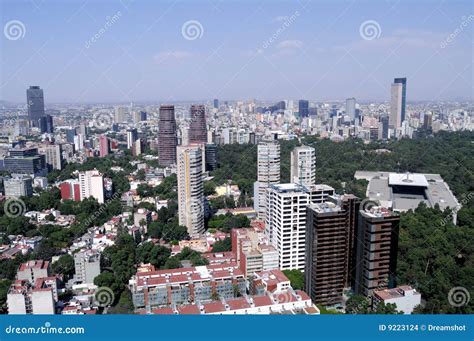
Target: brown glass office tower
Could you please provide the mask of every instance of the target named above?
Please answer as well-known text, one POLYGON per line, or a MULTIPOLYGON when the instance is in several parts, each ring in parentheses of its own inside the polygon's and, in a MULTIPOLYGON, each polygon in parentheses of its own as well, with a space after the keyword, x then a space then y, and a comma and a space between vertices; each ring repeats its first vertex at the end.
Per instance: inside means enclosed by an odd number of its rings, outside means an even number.
POLYGON ((177 142, 176 123, 174 110, 174 106, 169 106, 161 105, 160 108, 159 123, 158 144, 159 162, 161 166, 169 166, 176 163, 176 152, 177 142))
POLYGON ((189 131, 189 144, 196 143, 207 143, 207 131, 205 113, 205 109, 204 105, 191 105, 191 119, 189 131))

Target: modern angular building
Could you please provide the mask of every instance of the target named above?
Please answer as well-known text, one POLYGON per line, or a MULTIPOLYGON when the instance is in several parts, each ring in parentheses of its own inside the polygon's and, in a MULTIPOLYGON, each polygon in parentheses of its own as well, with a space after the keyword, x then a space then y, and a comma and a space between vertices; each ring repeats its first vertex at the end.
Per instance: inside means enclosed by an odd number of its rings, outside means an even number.
POLYGON ((291 154, 291 174, 290 176, 291 182, 305 186, 311 186, 315 184, 316 160, 315 150, 313 147, 305 146, 295 147, 291 154))
POLYGON ((189 128, 189 144, 196 143, 207 143, 207 130, 205 112, 205 105, 191 105, 191 120, 189 128))
POLYGON ((36 176, 45 176, 47 172, 46 160, 45 155, 38 154, 38 148, 20 148, 17 147, 9 149, 9 155, 4 158, 4 169, 12 173, 25 174, 36 176))
POLYGON ((346 106, 345 111, 347 116, 349 116, 350 120, 353 121, 355 120, 356 116, 356 99, 354 98, 347 98, 346 101, 346 106))
POLYGON ((176 157, 177 135, 177 129, 175 117, 174 106, 169 106, 161 105, 160 108, 159 122, 158 145, 159 161, 161 166, 168 166, 176 164, 176 157))
POLYGON ((110 152, 110 145, 109 140, 105 135, 101 135, 99 138, 99 155, 100 157, 104 157, 108 155, 110 152))
POLYGON ((217 169, 217 145, 213 144, 206 144, 205 147, 205 170, 208 171, 212 171, 216 169, 217 169))
POLYGON ((395 78, 394 80, 394 84, 401 84, 402 86, 401 106, 401 122, 405 121, 406 117, 406 92, 407 78, 395 78))
POLYGON ((61 170, 62 168, 62 149, 61 145, 57 144, 48 144, 41 146, 39 149, 39 153, 45 155, 45 160, 49 170, 61 170))
POLYGON ((22 196, 29 197, 33 195, 33 190, 32 185, 33 181, 31 177, 19 175, 16 175, 12 178, 6 178, 3 183, 4 189, 4 193, 6 198, 18 198, 22 196))
POLYGON ((298 110, 300 119, 301 118, 305 118, 309 116, 309 101, 307 100, 299 100, 298 105, 298 110))
POLYGON ((204 232, 204 206, 203 183, 202 172, 203 174, 203 162, 202 158, 203 152, 199 146, 179 146, 177 149, 177 169, 178 191, 179 224, 187 227, 188 233, 192 236, 197 236, 204 232))

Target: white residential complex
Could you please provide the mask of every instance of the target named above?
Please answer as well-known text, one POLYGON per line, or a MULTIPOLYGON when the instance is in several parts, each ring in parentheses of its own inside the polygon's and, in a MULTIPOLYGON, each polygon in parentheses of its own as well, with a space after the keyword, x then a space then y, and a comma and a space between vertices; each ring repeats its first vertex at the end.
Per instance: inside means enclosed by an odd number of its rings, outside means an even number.
POLYGON ((258 145, 257 181, 254 185, 254 207, 257 213, 257 217, 261 219, 265 219, 266 205, 266 191, 269 186, 273 184, 278 184, 280 181, 280 144, 276 141, 270 141, 266 142, 263 142, 258 145))
POLYGON ((104 183, 103 176, 98 170, 94 169, 94 170, 87 171, 79 173, 80 195, 80 200, 83 200, 87 198, 92 197, 96 199, 100 203, 104 203, 104 183))
POLYGON ((177 149, 177 168, 179 219, 179 224, 187 227, 188 233, 192 236, 197 236, 204 232, 204 204, 202 170, 202 149, 198 146, 179 146, 177 149))
POLYGON ((316 153, 314 147, 305 146, 301 146, 294 149, 291 154, 291 175, 290 180, 291 182, 305 186, 311 186, 315 184, 316 166, 316 153))

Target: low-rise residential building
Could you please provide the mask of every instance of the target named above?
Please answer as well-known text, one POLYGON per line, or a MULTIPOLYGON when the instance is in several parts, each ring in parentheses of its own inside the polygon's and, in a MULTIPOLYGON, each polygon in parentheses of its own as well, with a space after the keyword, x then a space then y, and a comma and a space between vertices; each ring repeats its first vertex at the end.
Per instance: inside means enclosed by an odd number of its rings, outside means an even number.
POLYGON ((405 314, 411 314, 416 306, 420 305, 421 301, 421 294, 415 289, 408 285, 405 285, 390 289, 373 290, 373 298, 372 304, 375 309, 380 302, 387 304, 395 304, 398 311, 401 311, 405 314))
POLYGON ((81 251, 74 254, 75 274, 74 278, 74 282, 78 283, 89 284, 93 284, 94 280, 100 273, 100 254, 97 250, 87 249, 81 251))

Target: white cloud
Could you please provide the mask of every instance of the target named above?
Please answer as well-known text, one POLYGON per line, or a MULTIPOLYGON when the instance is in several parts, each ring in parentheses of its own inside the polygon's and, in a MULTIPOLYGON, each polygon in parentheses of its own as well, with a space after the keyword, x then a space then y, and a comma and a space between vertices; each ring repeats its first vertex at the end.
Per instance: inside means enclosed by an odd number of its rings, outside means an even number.
POLYGON ((164 62, 169 62, 180 61, 188 58, 192 56, 192 54, 186 51, 164 51, 159 53, 154 56, 154 61, 159 64, 166 63, 164 62))
POLYGON ((285 40, 279 43, 278 42, 277 48, 280 49, 298 49, 302 47, 303 46, 303 42, 299 40, 285 40))

